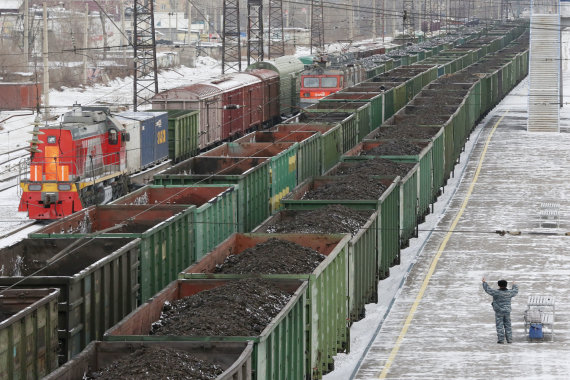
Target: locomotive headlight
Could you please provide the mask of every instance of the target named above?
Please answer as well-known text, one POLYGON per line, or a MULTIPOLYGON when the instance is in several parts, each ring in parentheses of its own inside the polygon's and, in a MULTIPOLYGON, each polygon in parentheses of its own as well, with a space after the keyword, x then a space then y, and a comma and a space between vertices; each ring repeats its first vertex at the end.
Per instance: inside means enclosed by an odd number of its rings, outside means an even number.
POLYGON ((29 191, 41 191, 42 189, 42 185, 40 184, 30 184, 28 187, 29 191))
POLYGON ((57 186, 59 191, 70 191, 71 189, 71 184, 58 184, 58 186, 57 186))
POLYGON ((48 136, 47 141, 48 144, 55 144, 56 142, 56 136, 48 136))

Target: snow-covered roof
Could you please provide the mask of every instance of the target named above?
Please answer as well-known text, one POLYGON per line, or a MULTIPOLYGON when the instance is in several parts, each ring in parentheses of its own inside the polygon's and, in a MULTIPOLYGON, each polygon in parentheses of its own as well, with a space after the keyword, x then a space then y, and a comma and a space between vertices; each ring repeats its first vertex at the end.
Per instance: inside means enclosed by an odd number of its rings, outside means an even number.
POLYGON ((0 10, 12 10, 16 11, 20 9, 23 3, 23 0, 0 0, 0 10))

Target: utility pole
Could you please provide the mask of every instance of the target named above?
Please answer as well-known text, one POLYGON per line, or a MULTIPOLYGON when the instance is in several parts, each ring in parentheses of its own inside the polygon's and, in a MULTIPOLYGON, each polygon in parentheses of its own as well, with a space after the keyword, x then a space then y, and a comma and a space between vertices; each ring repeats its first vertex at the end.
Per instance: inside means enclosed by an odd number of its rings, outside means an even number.
MULTIPOLYGON (((289 27, 291 7, 289 2, 286 2, 285 5, 285 25, 283 25, 287 28, 289 27)), ((282 0, 281 3, 282 5, 282 0)))
POLYGON ((29 0, 25 0, 24 3, 24 15, 23 13, 24 21, 24 58, 25 56, 26 68, 29 63, 29 0))
POLYGON ((102 29, 103 41, 104 48, 103 49, 103 59, 106 60, 107 58, 107 54, 108 40, 106 30, 106 18, 105 13, 102 8, 99 13, 100 20, 102 29))
POLYGON ((264 57, 263 44, 263 4, 262 0, 248 0, 247 6, 248 12, 247 44, 248 51, 247 56, 248 66, 254 62, 258 62, 263 61, 264 57))
POLYGON ((413 0, 403 0, 403 32, 405 36, 409 34, 412 38, 414 35, 415 28, 414 23, 414 18, 413 14, 414 14, 413 0))
POLYGON ((121 48, 123 52, 123 61, 125 65, 126 63, 126 53, 127 47, 126 32, 125 23, 124 8, 124 4, 121 0, 120 5, 120 11, 121 15, 120 19, 121 23, 121 40, 120 38, 121 44, 121 48))
POLYGON ((347 10, 349 27, 349 34, 348 39, 352 41, 353 39, 354 41, 354 13, 353 0, 348 0, 347 6, 347 10))
POLYGON ((239 9, 239 0, 223 0, 223 31, 222 54, 222 74, 231 71, 241 71, 241 55, 240 32, 239 9))
POLYGON ((311 0, 311 21, 310 25, 311 29, 311 47, 310 52, 311 54, 320 52, 324 50, 324 21, 323 0, 311 0))
POLYGON ((174 0, 175 2, 174 1, 175 8, 174 6, 175 22, 175 40, 178 40, 178 0, 174 0))
POLYGON ((43 83, 44 91, 44 120, 49 119, 49 70, 48 47, 48 35, 47 12, 47 6, 45 2, 43 4, 43 71, 44 69, 43 77, 44 79, 43 83))
POLYGON ((445 0, 445 27, 448 34, 449 34, 449 23, 451 20, 450 10, 451 10, 450 4, 449 4, 451 0, 445 0))
POLYGON ((154 23, 154 15, 153 0, 135 0, 134 4, 133 21, 133 40, 134 54, 133 107, 134 111, 138 111, 138 106, 150 103, 150 99, 158 92, 158 85, 155 36, 154 23))
POLYGON ((386 27, 385 16, 385 1, 387 0, 381 0, 381 4, 382 24, 382 42, 385 42, 386 27))
POLYGON ((372 0, 372 36, 373 42, 377 37, 377 17, 378 19, 377 11, 378 13, 377 4, 377 0, 372 0))
POLYGON ((283 20, 283 5, 282 0, 269 0, 269 32, 268 36, 269 40, 268 47, 268 55, 269 59, 279 57, 285 55, 283 20))
POLYGON ((88 76, 87 58, 87 54, 89 46, 89 11, 88 4, 85 4, 84 28, 83 35, 83 46, 84 50, 83 57, 83 84, 87 84, 88 76))

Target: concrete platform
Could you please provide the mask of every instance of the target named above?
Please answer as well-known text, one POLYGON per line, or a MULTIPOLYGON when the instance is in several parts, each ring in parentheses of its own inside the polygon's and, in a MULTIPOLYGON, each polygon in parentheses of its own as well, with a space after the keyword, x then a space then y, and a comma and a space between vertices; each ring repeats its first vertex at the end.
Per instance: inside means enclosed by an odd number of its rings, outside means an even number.
POLYGON ((567 128, 562 128, 562 133, 526 133, 526 112, 520 97, 524 97, 525 85, 524 81, 494 112, 493 116, 484 125, 460 184, 445 213, 426 242, 380 330, 358 370, 355 379, 489 379, 494 378, 517 379, 570 379, 570 336, 568 318, 570 311, 570 237, 564 234, 570 230, 570 135, 567 128), (495 288, 498 279, 516 280, 520 294, 513 299, 513 344, 498 345, 490 297, 482 290, 481 279, 484 275, 495 288), (524 332, 523 315, 528 296, 543 294, 556 296, 556 316, 554 341, 529 341, 524 332), (560 224, 558 228, 540 227, 540 202, 555 202, 560 204, 560 224), (497 230, 520 234, 497 234, 497 230))
POLYGON ((495 110, 484 124, 461 181, 446 210, 426 241, 380 329, 356 373, 355 379, 570 379, 570 335, 568 319, 570 312, 570 237, 564 234, 570 230, 570 135, 568 127, 561 128, 562 133, 526 133, 526 83, 522 82, 495 110), (497 344, 491 298, 482 290, 481 279, 484 275, 494 288, 498 279, 515 280, 519 286, 519 295, 512 300, 513 344, 497 344), (556 316, 554 342, 546 335, 544 341, 529 341, 524 331, 523 317, 528 295, 544 295, 556 296, 556 316), (558 228, 539 225, 541 202, 555 202, 560 204, 560 224, 558 228), (520 234, 497 234, 497 230, 520 234))

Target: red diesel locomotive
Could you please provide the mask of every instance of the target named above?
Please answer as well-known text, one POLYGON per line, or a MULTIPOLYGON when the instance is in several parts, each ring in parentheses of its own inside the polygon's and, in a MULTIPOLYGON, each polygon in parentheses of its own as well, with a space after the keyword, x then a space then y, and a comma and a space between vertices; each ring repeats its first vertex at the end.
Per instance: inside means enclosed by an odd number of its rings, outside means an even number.
POLYGON ((152 123, 154 128, 140 128, 140 135, 131 137, 119 119, 112 116, 107 107, 83 107, 74 104, 73 110, 65 114, 60 125, 36 128, 30 149, 31 153, 29 178, 22 180, 20 184, 23 192, 19 206, 19 211, 27 212, 31 219, 44 220, 59 219, 94 204, 104 204, 127 193, 129 185, 129 174, 147 164, 168 158, 167 124, 166 113, 157 114, 153 113, 148 118, 160 120, 152 123), (137 151, 143 157, 138 168, 127 165, 127 152, 137 151), (143 155, 151 150, 151 157, 145 161, 143 155), (132 139, 138 146, 128 144, 132 139))

